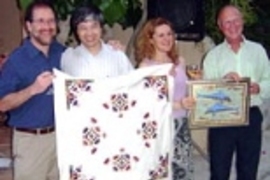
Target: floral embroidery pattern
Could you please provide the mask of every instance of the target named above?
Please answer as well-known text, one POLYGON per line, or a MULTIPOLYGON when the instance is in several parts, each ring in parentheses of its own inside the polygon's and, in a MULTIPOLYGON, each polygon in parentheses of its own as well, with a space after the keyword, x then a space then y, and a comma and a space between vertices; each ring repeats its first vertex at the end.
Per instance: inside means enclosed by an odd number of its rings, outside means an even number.
POLYGON ((169 157, 168 153, 164 156, 160 156, 159 158, 159 162, 158 166, 155 170, 151 170, 149 173, 150 178, 149 179, 153 180, 157 180, 168 177, 168 157, 169 157))
POLYGON ((128 110, 130 107, 134 107, 136 104, 136 100, 130 101, 127 93, 118 93, 120 94, 115 94, 111 95, 110 102, 108 103, 104 103, 103 106, 106 109, 111 109, 113 112, 118 113, 119 117, 122 118, 123 116, 123 112, 128 110))
POLYGON ((142 128, 138 130, 137 133, 142 136, 142 137, 145 142, 145 146, 149 148, 150 146, 150 140, 158 138, 157 137, 157 121, 153 120, 148 120, 148 119, 150 115, 148 112, 144 115, 144 117, 142 118, 147 119, 142 123, 141 127, 142 128))
POLYGON ((67 105, 68 110, 71 106, 78 106, 79 104, 78 99, 78 95, 82 93, 83 92, 90 92, 91 90, 91 83, 94 81, 90 80, 85 80, 82 79, 78 80, 66 80, 65 82, 67 105))
POLYGON ((75 167, 71 165, 70 167, 69 174, 69 178, 70 176, 69 180, 95 180, 95 179, 94 177, 90 178, 88 178, 82 173, 82 169, 81 165, 80 167, 75 167))
POLYGON ((94 125, 97 124, 97 120, 95 118, 91 118, 91 123, 92 125, 83 129, 83 145, 91 148, 91 154, 95 154, 96 153, 98 144, 101 142, 101 139, 106 137, 106 134, 102 132, 100 127, 98 125, 94 125))
POLYGON ((146 77, 144 82, 144 86, 147 88, 153 88, 156 92, 157 90, 158 96, 159 99, 164 99, 168 100, 168 84, 167 77, 165 76, 149 76, 151 77, 146 77))
POLYGON ((112 169, 117 172, 120 171, 130 171, 132 168, 132 163, 134 162, 138 162, 139 160, 140 159, 136 156, 131 156, 130 154, 126 153, 125 152, 124 148, 122 148, 121 150, 120 148, 120 153, 110 158, 106 158, 104 162, 105 165, 109 165, 111 162, 112 169))

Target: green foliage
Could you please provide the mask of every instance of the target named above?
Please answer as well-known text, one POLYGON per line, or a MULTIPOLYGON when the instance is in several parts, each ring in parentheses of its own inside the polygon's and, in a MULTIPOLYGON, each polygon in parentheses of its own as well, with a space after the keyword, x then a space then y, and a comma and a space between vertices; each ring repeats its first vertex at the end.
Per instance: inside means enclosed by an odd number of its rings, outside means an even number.
MULTIPOLYGON (((270 0, 204 0, 205 22, 206 31, 209 36, 217 43, 221 42, 223 38, 217 27, 216 22, 216 15, 219 9, 226 4, 233 4, 238 6, 242 11, 244 16, 245 24, 245 35, 249 38, 262 43, 266 47, 270 50, 270 15, 269 11, 270 7, 270 0)), ((47 0, 52 2, 58 14, 59 20, 65 20, 74 8, 86 3, 92 3, 99 7, 103 13, 106 23, 111 26, 116 23, 120 24, 124 29, 128 27, 132 27, 135 29, 138 23, 142 16, 142 5, 140 0, 47 0)), ((18 6, 21 10, 25 10, 29 3, 34 0, 17 0, 18 6)))
POLYGON ((206 31, 209 36, 216 42, 214 43, 220 43, 223 39, 223 38, 217 26, 216 21, 216 16, 218 12, 221 7, 227 4, 233 4, 239 7, 243 14, 245 22, 245 28, 244 33, 247 38, 254 40, 263 44, 263 45, 270 53, 270 11, 269 13, 270 5, 270 0, 205 0, 205 16, 206 22, 205 20, 206 31))
POLYGON ((261 43, 268 51, 270 57, 270 54, 270 11, 269 13, 270 5, 270 1, 266 0, 259 0, 261 1, 256 1, 256 6, 254 2, 254 5, 253 5, 255 13, 257 14, 257 21, 253 24, 249 26, 245 29, 245 35, 249 38, 261 43))
POLYGON ((222 36, 218 29, 216 22, 217 18, 216 17, 218 12, 221 7, 227 4, 232 4, 237 6, 240 8, 244 18, 245 22, 245 26, 248 27, 254 25, 258 20, 258 18, 254 8, 250 1, 246 0, 206 0, 205 3, 205 12, 206 22, 205 24, 206 28, 206 32, 213 38, 216 43, 218 43, 222 40, 222 36))
MULTIPOLYGON (((141 2, 138 0, 47 0, 53 4, 56 10, 59 19, 62 20, 66 20, 68 16, 74 9, 75 8, 83 4, 89 4, 93 3, 94 5, 98 6, 103 13, 105 21, 108 25, 112 26, 113 24, 118 23, 124 28, 130 27, 130 26, 134 28, 137 24, 141 17, 142 13, 141 2)), ((18 6, 21 10, 25 10, 26 8, 33 0, 18 0, 18 6)))
POLYGON ((222 36, 221 33, 220 33, 216 23, 216 15, 218 11, 218 10, 226 3, 221 0, 205 0, 204 10, 205 14, 205 21, 206 33, 217 43, 218 43, 222 40, 222 36))
POLYGON ((18 0, 17 3, 19 8, 22 9, 26 9, 26 7, 34 0, 18 0))

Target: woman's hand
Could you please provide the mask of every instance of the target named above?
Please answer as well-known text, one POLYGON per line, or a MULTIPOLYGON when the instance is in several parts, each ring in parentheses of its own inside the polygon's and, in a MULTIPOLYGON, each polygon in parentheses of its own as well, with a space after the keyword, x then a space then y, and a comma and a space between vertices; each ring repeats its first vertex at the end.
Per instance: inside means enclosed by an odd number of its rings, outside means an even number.
POLYGON ((196 104, 195 99, 192 97, 185 97, 180 101, 182 105, 182 106, 184 109, 188 109, 189 110, 194 108, 196 104))
POLYGON ((176 101, 174 103, 173 108, 176 110, 184 109, 189 110, 193 109, 195 107, 196 103, 195 99, 192 97, 185 97, 181 99, 182 100, 176 101))

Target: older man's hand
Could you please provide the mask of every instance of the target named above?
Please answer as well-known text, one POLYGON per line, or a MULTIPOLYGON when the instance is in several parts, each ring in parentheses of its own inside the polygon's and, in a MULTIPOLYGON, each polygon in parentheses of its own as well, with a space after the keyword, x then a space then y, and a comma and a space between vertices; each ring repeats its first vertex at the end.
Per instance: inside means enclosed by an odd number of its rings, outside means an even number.
POLYGON ((258 83, 252 82, 249 87, 250 94, 258 94, 260 91, 260 87, 258 83))
POLYGON ((236 81, 240 81, 241 77, 237 74, 239 73, 233 72, 231 72, 227 74, 222 78, 231 80, 236 81))

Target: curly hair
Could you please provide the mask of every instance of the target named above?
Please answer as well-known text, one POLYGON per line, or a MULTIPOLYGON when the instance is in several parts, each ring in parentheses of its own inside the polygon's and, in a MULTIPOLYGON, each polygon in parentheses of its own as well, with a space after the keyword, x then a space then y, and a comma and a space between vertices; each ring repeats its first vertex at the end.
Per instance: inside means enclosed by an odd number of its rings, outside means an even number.
MULTIPOLYGON (((138 36, 135 43, 135 59, 138 64, 139 64, 146 58, 151 59, 154 57, 155 53, 155 48, 151 42, 150 44, 151 39, 152 39, 155 32, 155 29, 159 26, 164 25, 168 25, 172 30, 173 31, 172 25, 168 20, 158 17, 160 18, 155 18, 148 21, 146 23, 143 27, 138 35, 138 36)), ((178 54, 176 48, 175 40, 174 39, 172 49, 168 52, 168 56, 171 58, 173 63, 176 63, 177 60, 179 55, 178 54)))

